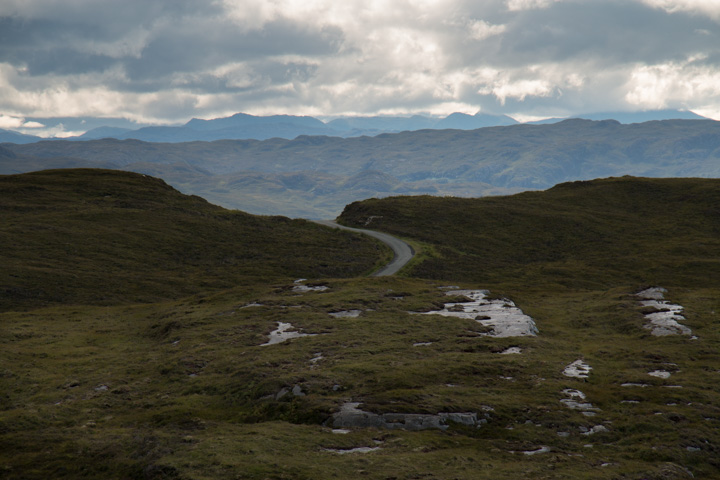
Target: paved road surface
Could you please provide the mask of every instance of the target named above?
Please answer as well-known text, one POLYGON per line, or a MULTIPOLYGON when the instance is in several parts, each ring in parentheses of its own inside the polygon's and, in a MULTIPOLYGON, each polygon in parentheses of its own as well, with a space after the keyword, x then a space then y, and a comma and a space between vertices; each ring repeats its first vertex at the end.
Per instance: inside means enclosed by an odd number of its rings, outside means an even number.
POLYGON ((332 221, 326 220, 317 220, 314 222, 333 228, 337 228, 362 233, 374 237, 387 245, 394 251, 394 257, 391 262, 384 267, 370 275, 373 276, 388 276, 396 273, 411 260, 414 255, 413 249, 405 242, 397 238, 387 234, 375 231, 348 227, 340 225, 332 221))

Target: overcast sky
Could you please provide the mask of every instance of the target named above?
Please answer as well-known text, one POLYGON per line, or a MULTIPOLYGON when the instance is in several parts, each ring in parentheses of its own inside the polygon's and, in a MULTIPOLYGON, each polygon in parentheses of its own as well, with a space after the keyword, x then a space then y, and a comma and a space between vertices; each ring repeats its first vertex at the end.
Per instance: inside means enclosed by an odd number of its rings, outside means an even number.
POLYGON ((183 123, 193 117, 212 118, 243 112, 260 115, 281 113, 320 116, 394 114, 504 113, 521 120, 610 110, 685 109, 720 120, 720 0, 101 0, 1 0, 0 5, 0 128, 40 132, 40 126, 27 118, 72 116, 121 117, 144 123, 183 123))

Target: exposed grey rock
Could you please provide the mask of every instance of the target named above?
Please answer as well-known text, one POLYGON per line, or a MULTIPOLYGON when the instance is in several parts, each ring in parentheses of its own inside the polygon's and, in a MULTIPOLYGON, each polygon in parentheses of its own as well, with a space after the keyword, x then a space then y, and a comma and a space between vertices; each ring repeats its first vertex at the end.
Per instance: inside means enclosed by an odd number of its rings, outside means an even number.
POLYGON ((281 388, 275 396, 275 400, 278 400, 282 398, 290 392, 290 391, 288 388, 284 387, 282 388, 281 388))
POLYGON ((576 378, 588 378, 589 374, 592 369, 590 366, 579 359, 573 362, 566 367, 562 373, 566 376, 576 378))
POLYGON ((362 310, 344 310, 346 311, 330 312, 329 315, 336 318, 355 318, 359 316, 362 312, 362 310))
POLYGON ((668 291, 664 288, 660 287, 652 287, 635 294, 639 297, 644 300, 664 300, 664 294, 668 291))
POLYGON ((253 302, 239 307, 240 309, 256 307, 261 307, 265 305, 259 303, 253 302))
POLYGON ((595 433, 607 432, 608 430, 605 426, 601 425, 598 425, 594 426, 590 429, 581 434, 587 436, 597 434, 595 433))
POLYGON ((532 318, 526 315, 511 301, 507 299, 499 299, 489 300, 485 297, 490 293, 486 290, 453 290, 445 293, 448 295, 469 297, 470 301, 466 302, 452 303, 445 304, 442 310, 437 311, 423 312, 425 314, 431 314, 475 320, 482 325, 493 330, 488 333, 482 333, 480 335, 497 337, 532 336, 538 335, 538 329, 532 318))
POLYGON ((499 353, 504 355, 515 354, 521 354, 523 350, 519 347, 510 347, 499 353))
POLYGON ((324 357, 321 352, 318 352, 314 354, 315 356, 309 360, 310 364, 311 364, 312 368, 316 367, 318 363, 319 362, 324 359, 324 357))
POLYGON ((687 320, 682 314, 683 310, 682 306, 670 303, 664 300, 664 294, 668 291, 660 287, 653 287, 635 294, 641 299, 640 304, 645 307, 650 307, 656 310, 644 316, 650 322, 643 327, 651 330, 651 334, 655 336, 681 335, 692 335, 691 329, 679 322, 687 320))
POLYGON ((586 395, 581 391, 573 389, 566 389, 561 392, 570 398, 562 399, 559 401, 568 408, 579 411, 586 416, 595 416, 596 412, 600 410, 599 408, 593 406, 592 403, 582 401, 586 399, 586 395))
POLYGON ((538 454, 547 453, 551 451, 551 448, 547 446, 543 446, 535 450, 527 451, 523 451, 522 453, 529 456, 538 454))
POLYGON ((409 430, 413 431, 429 429, 435 429, 446 430, 449 426, 449 422, 478 427, 487 422, 486 418, 478 419, 477 413, 453 413, 419 414, 392 413, 376 414, 358 409, 359 402, 348 402, 341 407, 340 411, 334 414, 332 426, 336 428, 359 427, 365 428, 369 427, 395 429, 409 430))
POLYGON ((321 286, 309 286, 302 284, 308 279, 298 279, 294 281, 295 285, 292 289, 295 292, 303 293, 310 292, 314 292, 325 291, 329 287, 320 285, 321 286))
POLYGON ((267 346, 279 343, 286 341, 290 339, 303 337, 310 336, 314 336, 317 334, 307 334, 295 331, 291 331, 294 327, 289 323, 281 322, 277 322, 278 328, 270 333, 268 342, 260 345, 261 346, 267 346))

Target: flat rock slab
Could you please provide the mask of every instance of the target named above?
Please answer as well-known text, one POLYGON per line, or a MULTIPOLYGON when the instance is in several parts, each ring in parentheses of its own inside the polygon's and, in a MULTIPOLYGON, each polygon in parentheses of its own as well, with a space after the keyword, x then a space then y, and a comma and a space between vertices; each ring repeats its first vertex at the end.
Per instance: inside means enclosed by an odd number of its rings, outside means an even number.
POLYGON ((355 318, 359 317, 362 312, 362 310, 344 310, 346 311, 330 312, 329 315, 336 318, 355 318))
POLYGON ((523 350, 519 347, 510 347, 505 350, 499 353, 503 355, 517 354, 521 354, 523 350))
POLYGON ((560 402, 569 409, 580 411, 584 416, 595 416, 600 409, 592 405, 592 403, 584 402, 586 395, 581 391, 574 389, 565 389, 562 393, 570 398, 561 399, 560 402))
POLYGON ((406 430, 413 431, 432 429, 446 430, 449 426, 449 422, 478 427, 487 422, 486 418, 478 419, 477 413, 453 413, 421 414, 390 413, 378 414, 364 411, 359 409, 360 402, 348 402, 341 407, 340 411, 333 415, 333 428, 339 428, 358 427, 365 428, 369 427, 406 430))
POLYGON ((317 286, 308 286, 303 284, 308 280, 306 279, 302 278, 294 281, 294 285, 292 291, 300 293, 314 292, 318 292, 328 290, 329 287, 321 285, 317 286))
POLYGON ((592 368, 582 360, 580 359, 573 362, 566 367, 563 372, 563 375, 574 378, 588 378, 592 368))
POLYGON ((649 324, 644 325, 644 328, 651 330, 651 334, 655 336, 682 335, 692 335, 691 329, 679 322, 687 320, 682 314, 683 310, 682 306, 670 303, 664 300, 664 294, 668 291, 661 287, 652 287, 637 293, 636 296, 640 298, 640 304, 644 307, 649 307, 656 310, 644 315, 649 324))
MULTIPOLYGON (((549 453, 551 450, 551 448, 547 446, 542 446, 535 450, 523 451, 520 453, 530 456, 538 454, 549 453)), ((510 452, 513 453, 515 452, 510 452)))
POLYGON ((493 329, 488 333, 484 333, 480 335, 497 337, 536 336, 539 332, 533 319, 525 314, 511 301, 507 299, 487 299, 488 290, 454 290, 445 293, 446 295, 457 296, 464 296, 471 300, 467 302, 451 303, 444 304, 443 310, 426 312, 422 314, 431 314, 459 318, 475 320, 484 326, 493 329))
POLYGON ((278 328, 270 333, 268 342, 260 345, 261 346, 267 346, 279 343, 295 338, 297 338, 318 335, 316 334, 307 334, 292 330, 294 327, 289 323, 281 322, 277 322, 278 328))

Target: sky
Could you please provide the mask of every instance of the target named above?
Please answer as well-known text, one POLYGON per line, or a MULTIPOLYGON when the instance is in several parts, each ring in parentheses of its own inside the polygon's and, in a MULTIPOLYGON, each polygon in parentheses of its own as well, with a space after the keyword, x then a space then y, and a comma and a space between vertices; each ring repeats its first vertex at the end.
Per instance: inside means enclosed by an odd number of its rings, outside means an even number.
POLYGON ((689 110, 720 121, 720 0, 136 0, 1 0, 0 5, 0 127, 33 134, 66 136, 74 132, 36 120, 49 117, 124 118, 140 124, 180 124, 192 118, 219 118, 237 113, 310 115, 325 118, 352 115, 447 115, 454 112, 505 114, 522 121, 594 112, 664 109, 689 110))

